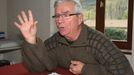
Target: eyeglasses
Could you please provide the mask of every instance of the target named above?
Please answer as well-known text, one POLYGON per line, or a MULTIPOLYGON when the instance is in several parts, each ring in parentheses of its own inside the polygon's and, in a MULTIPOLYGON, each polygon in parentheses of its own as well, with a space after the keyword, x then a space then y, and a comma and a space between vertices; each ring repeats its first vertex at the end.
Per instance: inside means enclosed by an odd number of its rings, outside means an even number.
POLYGON ((51 16, 53 17, 51 18, 58 19, 61 17, 65 19, 67 19, 71 16, 78 15, 81 13, 75 13, 73 14, 63 14, 51 16))

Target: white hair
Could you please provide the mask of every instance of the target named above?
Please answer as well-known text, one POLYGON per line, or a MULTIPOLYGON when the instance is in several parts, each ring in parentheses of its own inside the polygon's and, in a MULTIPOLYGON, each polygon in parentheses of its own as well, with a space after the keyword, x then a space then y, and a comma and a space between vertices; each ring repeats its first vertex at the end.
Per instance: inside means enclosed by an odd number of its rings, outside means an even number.
POLYGON ((80 0, 56 0, 54 4, 54 8, 59 4, 66 2, 71 2, 75 4, 75 9, 76 13, 82 13, 82 6, 80 2, 80 0))

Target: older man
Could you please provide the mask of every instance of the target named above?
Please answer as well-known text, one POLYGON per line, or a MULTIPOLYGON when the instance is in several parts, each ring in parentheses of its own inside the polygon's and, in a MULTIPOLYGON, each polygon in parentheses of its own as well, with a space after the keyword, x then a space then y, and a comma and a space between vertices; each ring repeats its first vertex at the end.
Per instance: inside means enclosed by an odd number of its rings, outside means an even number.
POLYGON ((15 21, 15 25, 19 28, 23 35, 25 39, 25 41, 23 45, 24 50, 23 51, 23 56, 24 62, 31 72, 42 72, 46 70, 50 71, 54 69, 58 66, 58 67, 62 67, 67 69, 74 74, 79 75, 77 74, 84 75, 133 75, 133 72, 131 67, 128 61, 121 51, 110 41, 101 33, 90 28, 84 24, 83 23, 83 19, 82 8, 80 3, 79 0, 56 0, 54 7, 55 9, 55 14, 53 17, 55 20, 56 25, 58 30, 55 34, 44 42, 41 41, 36 35, 37 30, 36 26, 37 22, 33 18, 32 12, 30 10, 28 11, 29 15, 28 18, 23 10, 19 16, 18 14, 18 20, 19 18, 20 24, 16 22, 15 21))

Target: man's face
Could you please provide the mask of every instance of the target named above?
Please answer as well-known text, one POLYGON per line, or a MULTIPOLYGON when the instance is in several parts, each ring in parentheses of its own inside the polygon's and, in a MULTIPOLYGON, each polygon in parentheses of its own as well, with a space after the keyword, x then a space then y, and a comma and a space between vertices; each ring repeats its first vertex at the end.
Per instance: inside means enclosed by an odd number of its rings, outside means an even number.
POLYGON ((82 15, 75 12, 75 5, 74 4, 69 2, 64 2, 66 3, 62 3, 58 5, 55 9, 55 15, 58 17, 55 18, 55 22, 58 29, 58 30, 62 36, 73 36, 71 35, 75 34, 75 32, 77 32, 79 28, 79 26, 81 23, 83 19, 83 16, 82 15), (72 15, 70 17, 70 14, 74 14, 72 15))

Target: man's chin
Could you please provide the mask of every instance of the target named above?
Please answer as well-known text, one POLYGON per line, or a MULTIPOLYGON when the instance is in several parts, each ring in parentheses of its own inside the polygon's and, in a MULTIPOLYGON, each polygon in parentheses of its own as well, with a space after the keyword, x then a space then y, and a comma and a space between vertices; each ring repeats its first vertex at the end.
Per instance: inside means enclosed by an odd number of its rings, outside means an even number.
POLYGON ((60 35, 65 36, 67 34, 64 32, 60 32, 59 31, 60 35))

